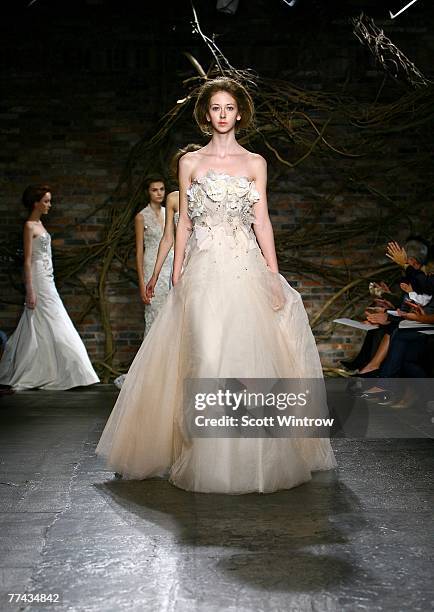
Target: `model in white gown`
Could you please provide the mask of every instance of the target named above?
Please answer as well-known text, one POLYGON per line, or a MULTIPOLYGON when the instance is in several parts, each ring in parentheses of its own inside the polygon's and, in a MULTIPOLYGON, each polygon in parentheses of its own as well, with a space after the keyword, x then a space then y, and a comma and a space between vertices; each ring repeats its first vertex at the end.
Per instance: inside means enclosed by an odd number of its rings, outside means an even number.
MULTIPOLYGON (((145 231, 144 232, 144 282, 151 276, 157 256, 158 249, 163 232, 166 212, 163 205, 160 210, 161 218, 159 219, 150 205, 149 205, 139 212, 143 217, 145 231)), ((153 297, 149 304, 145 304, 145 335, 148 333, 160 309, 166 300, 170 286, 173 258, 173 250, 170 250, 161 268, 158 281, 155 286, 153 297)))
POLYGON ((198 151, 187 153, 179 162, 179 197, 180 213, 177 227, 172 288, 131 366, 123 387, 95 451, 106 458, 108 467, 128 478, 168 477, 175 486, 191 491, 227 493, 268 492, 292 487, 310 480, 312 471, 332 469, 336 464, 329 440, 318 438, 243 438, 193 437, 189 432, 189 415, 183 415, 184 382, 189 379, 253 379, 271 378, 322 379, 322 369, 317 349, 300 295, 278 273, 273 234, 267 208, 265 159, 242 148, 235 139, 236 128, 248 126, 253 114, 253 102, 243 87, 229 78, 205 82, 196 102, 195 117, 202 130, 213 134, 210 143, 198 151))
POLYGON ((333 468, 335 462, 329 441, 324 439, 259 439, 183 438, 182 402, 183 382, 186 378, 322 378, 322 371, 317 349, 300 296, 283 278, 269 272, 252 230, 252 208, 258 197, 254 183, 245 178, 210 171, 190 186, 188 213, 194 225, 187 249, 183 274, 166 301, 131 366, 118 399, 98 444, 97 453, 106 457, 109 467, 129 478, 141 479, 153 476, 168 477, 175 485, 188 490, 205 492, 242 493, 252 491, 266 492, 292 487, 310 479, 312 471, 333 468), (274 311, 272 287, 277 280, 287 300, 283 309, 274 311))
POLYGON ((9 385, 18 390, 37 388, 53 390, 64 390, 79 386, 90 385, 100 381, 93 368, 83 343, 64 307, 55 285, 52 264, 50 235, 46 231, 32 238, 31 270, 33 290, 36 296, 36 304, 33 309, 26 307, 14 332, 8 340, 3 357, 0 363, 0 384, 9 385))
MULTIPOLYGON (((152 291, 147 295, 145 280, 150 277, 155 263, 166 220, 166 208, 161 205, 165 192, 165 186, 163 180, 150 180, 148 187, 150 201, 146 207, 139 211, 135 218, 136 248, 136 257, 139 289, 141 297, 145 305, 144 315, 145 319, 144 337, 148 333, 159 310, 166 299, 171 283, 173 256, 172 244, 168 250, 159 268, 160 278, 155 278, 152 291), (151 206, 153 199, 156 209, 151 206)), ((114 379, 114 385, 121 389, 127 374, 123 374, 114 379)))

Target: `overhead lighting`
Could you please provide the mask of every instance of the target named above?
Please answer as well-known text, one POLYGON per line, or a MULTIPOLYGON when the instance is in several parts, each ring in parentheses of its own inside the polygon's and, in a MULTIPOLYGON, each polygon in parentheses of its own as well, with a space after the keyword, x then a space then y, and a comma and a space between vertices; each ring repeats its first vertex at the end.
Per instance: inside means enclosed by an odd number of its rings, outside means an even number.
POLYGON ((394 15, 391 10, 390 12, 389 10, 390 16, 393 20, 394 19, 405 11, 411 6, 417 2, 419 0, 412 0, 405 6, 396 13, 394 15))

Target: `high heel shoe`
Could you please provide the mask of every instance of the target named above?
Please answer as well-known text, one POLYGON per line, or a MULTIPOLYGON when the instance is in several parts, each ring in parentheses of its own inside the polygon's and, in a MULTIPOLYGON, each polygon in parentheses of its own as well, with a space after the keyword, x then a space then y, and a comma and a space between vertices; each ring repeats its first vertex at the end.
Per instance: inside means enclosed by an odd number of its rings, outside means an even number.
POLYGON ((352 371, 350 370, 355 370, 361 365, 354 360, 353 361, 349 360, 340 360, 340 364, 346 369, 352 371))
POLYGON ((377 369, 364 373, 356 373, 351 375, 352 377, 365 378, 374 378, 379 377, 379 369, 377 369))

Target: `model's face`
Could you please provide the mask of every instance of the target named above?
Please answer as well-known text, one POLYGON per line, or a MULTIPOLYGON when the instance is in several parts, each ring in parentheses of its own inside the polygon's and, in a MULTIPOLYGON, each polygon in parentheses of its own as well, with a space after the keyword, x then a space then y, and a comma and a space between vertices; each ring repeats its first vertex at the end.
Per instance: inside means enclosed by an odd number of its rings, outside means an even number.
POLYGON ((164 183, 159 181, 160 182, 152 182, 149 186, 148 190, 151 203, 160 204, 164 201, 165 193, 165 187, 164 183))
POLYGON ((234 129, 236 123, 241 119, 236 101, 232 95, 225 91, 219 91, 211 96, 210 102, 207 115, 207 119, 211 124, 214 131, 221 133, 226 133, 234 129))
POLYGON ((38 211, 42 214, 47 214, 49 211, 51 207, 51 193, 47 192, 39 201, 34 204, 34 210, 38 211))

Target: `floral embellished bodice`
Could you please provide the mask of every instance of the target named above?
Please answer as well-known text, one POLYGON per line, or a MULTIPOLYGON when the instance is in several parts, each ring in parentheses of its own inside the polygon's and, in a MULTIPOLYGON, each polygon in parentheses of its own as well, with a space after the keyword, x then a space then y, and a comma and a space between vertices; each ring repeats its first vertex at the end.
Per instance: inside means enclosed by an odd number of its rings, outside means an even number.
POLYGON ((233 239, 238 243, 241 236, 248 239, 250 249, 256 246, 252 227, 255 217, 253 211, 253 206, 259 199, 259 195, 252 180, 242 176, 235 176, 213 170, 209 170, 204 176, 194 179, 187 192, 188 206, 188 214, 193 224, 193 233, 196 238, 199 248, 203 248, 207 238, 211 238, 219 231, 223 231, 224 235, 233 239))
POLYGON ((47 232, 43 233, 33 238, 32 249, 32 264, 42 265, 43 269, 51 274, 53 270, 52 263, 51 240, 50 234, 47 232))

